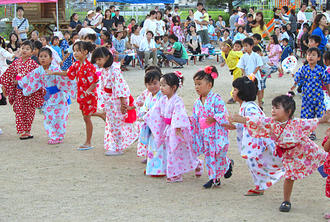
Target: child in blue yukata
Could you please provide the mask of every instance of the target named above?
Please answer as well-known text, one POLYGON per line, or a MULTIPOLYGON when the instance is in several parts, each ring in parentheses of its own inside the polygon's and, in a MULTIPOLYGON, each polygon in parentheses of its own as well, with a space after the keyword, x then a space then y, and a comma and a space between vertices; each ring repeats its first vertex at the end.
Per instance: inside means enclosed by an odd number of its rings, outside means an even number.
MULTIPOLYGON (((295 81, 294 86, 290 89, 292 90, 298 85, 302 85, 302 99, 301 118, 307 119, 320 118, 324 115, 326 110, 324 100, 324 94, 322 88, 324 85, 329 95, 330 83, 330 75, 324 67, 317 64, 321 57, 321 51, 317 48, 314 47, 307 50, 307 60, 308 64, 301 67, 297 73, 295 73, 294 80, 295 81)), ((314 131, 310 136, 311 141, 317 139, 314 131)))
POLYGON ((293 54, 293 51, 290 45, 289 44, 289 40, 286 38, 285 37, 282 41, 282 52, 280 60, 279 71, 279 77, 282 77, 283 75, 282 63, 285 59, 293 54))

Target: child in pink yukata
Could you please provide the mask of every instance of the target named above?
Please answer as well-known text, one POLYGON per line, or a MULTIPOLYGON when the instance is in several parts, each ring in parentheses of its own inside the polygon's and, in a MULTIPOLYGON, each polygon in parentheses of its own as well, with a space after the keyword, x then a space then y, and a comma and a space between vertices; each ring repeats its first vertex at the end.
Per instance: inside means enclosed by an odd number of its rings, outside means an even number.
POLYGON ((144 119, 154 137, 157 146, 164 145, 167 152, 167 163, 166 168, 167 182, 173 183, 174 182, 182 182, 182 175, 197 168, 199 162, 193 149, 192 148, 192 136, 190 131, 191 127, 187 114, 185 110, 183 101, 176 93, 178 88, 182 85, 183 77, 181 73, 177 71, 173 73, 168 73, 162 76, 160 83, 160 89, 163 95, 146 115, 144 119))
POLYGON ((316 129, 319 123, 328 123, 330 118, 329 112, 320 119, 304 119, 292 118, 297 105, 292 97, 292 94, 278 96, 272 100, 272 117, 264 117, 256 116, 244 117, 237 114, 232 115, 229 117, 229 121, 245 124, 253 137, 259 138, 264 137, 273 139, 276 146, 276 155, 283 158, 283 165, 285 169, 284 194, 284 200, 279 209, 282 212, 289 212, 291 208, 291 204, 290 200, 293 187, 294 181, 298 179, 303 179, 311 174, 320 166, 325 162, 327 155, 325 151, 321 149, 309 138, 309 134, 316 129))
POLYGON ((217 68, 213 66, 208 66, 203 69, 198 71, 193 78, 196 91, 199 97, 195 102, 193 108, 193 116, 190 118, 192 126, 193 142, 193 147, 197 154, 198 155, 205 155, 206 166, 208 170, 209 181, 203 185, 205 189, 213 186, 217 187, 221 185, 220 178, 222 177, 229 178, 232 174, 232 165, 231 160, 227 157, 227 153, 229 145, 228 134, 228 130, 221 126, 223 124, 228 123, 227 118, 228 112, 224 102, 220 96, 212 91, 214 81, 218 76, 217 68))
MULTIPOLYGON (((326 137, 325 137, 323 142, 322 145, 323 146, 325 151, 328 153, 326 161, 324 165, 324 171, 328 176, 327 175, 326 186, 325 193, 328 198, 330 198, 330 138, 330 128, 328 128, 326 132, 326 137)), ((329 212, 324 215, 325 219, 328 219, 328 222, 330 222, 330 212, 329 212)))
POLYGON ((133 123, 137 119, 131 119, 135 117, 130 116, 130 112, 133 116, 134 113, 127 111, 135 109, 134 107, 130 107, 129 104, 130 91, 128 86, 122 75, 120 68, 120 64, 116 62, 113 62, 113 57, 109 50, 105 47, 99 47, 93 52, 92 59, 92 63, 96 63, 98 67, 102 68, 102 73, 99 84, 102 89, 106 92, 108 97, 104 102, 104 107, 106 115, 106 122, 104 140, 105 156, 115 156, 122 155, 124 150, 128 148, 138 137, 138 132, 133 123), (133 121, 125 121, 128 119, 133 121))

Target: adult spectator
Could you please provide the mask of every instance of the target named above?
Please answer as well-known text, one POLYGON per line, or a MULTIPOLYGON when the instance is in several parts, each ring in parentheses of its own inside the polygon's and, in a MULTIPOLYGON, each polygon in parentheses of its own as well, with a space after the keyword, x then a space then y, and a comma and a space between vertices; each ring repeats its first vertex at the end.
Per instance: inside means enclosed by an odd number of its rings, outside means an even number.
POLYGON ((203 3, 197 3, 197 10, 194 14, 194 22, 195 20, 197 34, 201 37, 202 43, 204 45, 209 43, 209 39, 207 25, 208 27, 208 22, 203 19, 203 15, 202 11, 203 7, 203 3))
POLYGON ((307 6, 304 2, 301 6, 301 7, 297 15, 297 17, 298 23, 302 24, 302 25, 307 22, 307 18, 306 17, 305 12, 307 8, 307 6))
POLYGON ((155 44, 154 35, 152 31, 147 31, 146 36, 145 36, 140 44, 139 50, 141 54, 143 54, 145 64, 145 68, 149 66, 149 59, 152 58, 153 62, 152 62, 154 66, 157 66, 157 49, 155 44))
POLYGON ((126 45, 127 43, 127 39, 122 37, 124 36, 124 35, 123 31, 117 31, 114 36, 115 37, 112 42, 113 44, 114 49, 119 53, 118 57, 121 64, 121 70, 124 71, 128 71, 127 67, 126 67, 131 61, 133 57, 125 54, 125 50, 127 49, 126 45))
POLYGON ((130 39, 130 44, 132 45, 133 49, 136 49, 138 51, 140 47, 141 42, 143 38, 143 37, 140 33, 141 28, 140 27, 139 25, 136 25, 132 27, 132 33, 130 39))
POLYGON ((109 32, 111 32, 112 29, 114 24, 114 20, 112 19, 111 18, 111 13, 110 9, 107 9, 105 12, 104 19, 103 17, 102 24, 102 28, 101 28, 102 30, 106 29, 109 32))
POLYGON ((110 9, 111 14, 111 18, 113 18, 115 15, 115 6, 113 5, 111 5, 109 9, 110 9))
POLYGON ((238 22, 239 17, 238 12, 237 10, 233 10, 233 14, 230 16, 229 21, 230 30, 231 36, 232 38, 235 34, 235 31, 237 26, 239 25, 237 24, 238 22))
POLYGON ((6 50, 10 52, 10 53, 14 53, 19 50, 20 45, 19 40, 19 39, 18 35, 14 32, 9 35, 9 42, 6 47, 6 50))
POLYGON ((27 40, 27 34, 29 30, 29 24, 28 19, 23 17, 24 15, 24 11, 23 7, 17 7, 16 11, 17 13, 17 17, 14 18, 12 22, 12 26, 14 30, 14 32, 18 35, 19 39, 19 41, 23 42, 23 41, 27 40))
POLYGON ((89 10, 87 13, 87 15, 84 21, 83 27, 86 28, 94 28, 92 24, 93 18, 95 16, 95 12, 93 10, 89 10))
POLYGON ((289 20, 291 27, 291 28, 292 29, 288 30, 296 36, 297 36, 297 17, 294 9, 291 9, 290 12, 289 20))
POLYGON ((125 22, 124 17, 120 15, 119 16, 120 10, 118 9, 116 10, 115 11, 115 16, 113 17, 115 24, 116 28, 118 24, 118 23, 122 23, 124 26, 125 22))
MULTIPOLYGON (((195 27, 193 26, 191 26, 189 32, 189 33, 186 40, 187 40, 188 46, 188 50, 194 55, 201 54, 201 41, 200 36, 198 36, 195 30, 195 27)), ((199 61, 201 61, 203 56, 199 56, 199 61)), ((191 60, 195 59, 193 58, 195 57, 191 57, 191 60)))
POLYGON ((321 14, 324 14, 326 16, 328 24, 329 22, 330 24, 330 18, 329 14, 326 9, 327 8, 323 8, 323 13, 321 14))
POLYGON ((224 20, 223 22, 223 18, 220 14, 218 17, 218 21, 216 23, 216 32, 220 34, 221 35, 217 37, 220 37, 221 36, 223 32, 226 27, 226 24, 224 20))
POLYGON ((327 39, 324 34, 324 31, 327 26, 327 21, 326 16, 322 14, 318 14, 315 19, 312 25, 311 32, 312 35, 317 35, 321 37, 321 43, 318 48, 320 49, 322 53, 324 53, 326 44, 327 44, 327 39))
POLYGON ((165 23, 162 19, 162 15, 163 16, 161 11, 157 11, 156 16, 156 28, 157 26, 155 36, 164 36, 166 31, 165 23))
POLYGON ((74 31, 75 30, 77 25, 80 24, 78 25, 82 25, 82 24, 79 20, 78 14, 77 13, 73 13, 70 18, 70 23, 68 28, 70 32, 74 31))
POLYGON ((257 12, 256 15, 255 23, 252 26, 252 33, 255 34, 257 33, 261 35, 262 37, 265 33, 269 38, 270 35, 265 24, 263 14, 262 12, 257 12))
POLYGON ((289 15, 287 15, 288 9, 289 11, 288 6, 284 6, 281 8, 281 12, 280 16, 282 23, 283 24, 287 24, 289 21, 289 15))
POLYGON ((103 18, 102 11, 101 7, 97 7, 96 10, 95 16, 93 18, 92 25, 94 26, 94 30, 98 33, 100 33, 100 32, 102 28, 102 22, 103 18))
POLYGON ((252 7, 249 8, 249 13, 247 13, 253 15, 253 19, 255 19, 256 14, 254 10, 256 9, 252 6, 252 7))
POLYGON ((145 20, 143 27, 144 29, 144 33, 148 33, 146 32, 151 31, 154 35, 156 32, 157 27, 156 20, 156 11, 152 10, 150 13, 150 17, 149 18, 145 20))
POLYGON ((178 16, 180 19, 180 15, 181 13, 179 11, 179 6, 176 5, 174 8, 174 13, 173 11, 172 16, 178 16))
POLYGON ((171 51, 167 52, 165 50, 164 54, 166 55, 166 59, 171 62, 172 62, 177 65, 173 68, 183 68, 183 65, 187 63, 188 57, 187 51, 186 50, 182 43, 181 44, 178 40, 178 37, 173 34, 172 33, 169 37, 169 41, 173 44, 171 51))

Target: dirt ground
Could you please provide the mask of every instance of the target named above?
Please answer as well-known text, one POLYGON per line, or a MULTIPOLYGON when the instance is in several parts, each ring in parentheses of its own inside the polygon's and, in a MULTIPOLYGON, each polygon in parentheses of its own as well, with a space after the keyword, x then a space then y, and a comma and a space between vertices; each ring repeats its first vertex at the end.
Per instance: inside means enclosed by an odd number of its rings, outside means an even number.
MULTIPOLYGON (((43 115, 37 112, 33 127, 34 140, 20 141, 16 135, 14 114, 11 106, 0 106, 0 126, 4 132, 0 137, 0 221, 235 221, 265 222, 270 221, 325 221, 322 216, 326 211, 330 212, 330 201, 324 196, 325 180, 316 172, 308 178, 295 183, 292 199, 292 209, 290 213, 280 213, 278 209, 282 200, 282 180, 266 191, 264 196, 256 197, 246 197, 242 195, 253 187, 253 182, 244 159, 240 157, 235 139, 236 131, 230 132, 230 143, 229 156, 235 160, 235 165, 233 175, 230 179, 223 180, 220 188, 206 190, 201 187, 208 179, 206 173, 200 178, 195 178, 192 173, 185 174, 183 183, 167 184, 164 178, 153 178, 143 175, 144 166, 136 155, 136 143, 131 146, 123 156, 113 157, 104 156, 103 142, 104 122, 98 118, 93 119, 94 129, 93 142, 96 148, 88 151, 76 151, 77 147, 84 142, 85 135, 84 124, 76 102, 71 107, 67 135, 63 144, 54 146, 47 145, 47 136, 43 127, 43 115)), ((215 60, 210 59, 196 65, 190 65, 181 70, 185 77, 184 87, 178 91, 184 100, 188 114, 191 114, 193 102, 197 98, 192 79, 195 72, 200 68, 210 64, 215 64, 215 60)), ((268 80, 264 106, 266 114, 270 115, 272 98, 280 94, 286 93, 292 84, 292 77, 286 76, 279 79, 275 73, 272 78, 268 80)), ((232 79, 227 68, 220 68, 218 63, 220 78, 215 81, 214 91, 220 94, 224 100, 228 100, 232 79)), ((143 82, 144 71, 136 68, 124 74, 134 97, 138 96, 145 88, 143 82)), ((318 139, 316 143, 321 144, 327 126, 322 125, 317 130, 318 139)), ((299 117, 301 100, 300 96, 296 96, 297 107, 296 116, 299 117)), ((232 112, 238 112, 238 104, 226 106, 232 112)), ((172 71, 172 69, 163 69, 164 73, 172 71)))

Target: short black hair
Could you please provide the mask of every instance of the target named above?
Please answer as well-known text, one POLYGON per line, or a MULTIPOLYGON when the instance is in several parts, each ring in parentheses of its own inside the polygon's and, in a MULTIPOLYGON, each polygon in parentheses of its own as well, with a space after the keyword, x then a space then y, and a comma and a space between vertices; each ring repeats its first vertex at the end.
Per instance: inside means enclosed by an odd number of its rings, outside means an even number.
POLYGON ((162 75, 160 71, 159 73, 159 70, 155 69, 150 69, 152 70, 147 71, 145 75, 144 80, 145 84, 153 82, 155 80, 161 81, 160 80, 162 75))
POLYGON ((261 48, 258 46, 253 46, 252 51, 256 53, 262 52, 261 48))
POLYGON ((288 38, 284 38, 283 40, 282 38, 282 43, 283 41, 287 43, 289 42, 288 38))
POLYGON ((43 47, 41 42, 37 40, 33 42, 33 44, 34 48, 39 50, 43 48, 41 47, 43 47))
POLYGON ((16 8, 16 12, 19 12, 17 11, 22 10, 24 13, 24 8, 21 6, 20 6, 16 8))
POLYGON ((172 39, 176 41, 177 42, 178 41, 178 37, 174 34, 170 34, 172 35, 169 35, 169 39, 172 39))
POLYGON ((304 23, 303 26, 303 28, 307 28, 309 31, 310 27, 308 23, 304 23))
POLYGON ((317 43, 319 46, 321 43, 321 37, 317 35, 310 35, 308 38, 308 40, 314 40, 316 44, 317 43))
POLYGON ((39 57, 42 52, 46 52, 50 57, 51 59, 52 57, 52 52, 49 48, 45 47, 41 48, 38 54, 39 57))
POLYGON ((131 22, 134 21, 136 22, 136 19, 133 18, 130 20, 131 22))
POLYGON ((151 70, 155 69, 162 74, 162 72, 159 66, 151 65, 147 66, 145 69, 145 73, 146 73, 151 70))
POLYGON ((21 47, 24 46, 29 46, 33 52, 34 48, 33 44, 30 40, 26 40, 22 43, 21 47))
POLYGON ((253 15, 252 14, 248 14, 247 17, 248 18, 252 17, 253 19, 253 15))
MULTIPOLYGON (((204 79, 206 80, 212 84, 212 88, 214 84, 214 80, 211 75, 211 74, 206 73, 204 70, 205 69, 198 71, 193 77, 194 81, 195 79, 200 80, 204 79)), ((212 67, 212 72, 218 73, 216 74, 219 75, 217 70, 215 66, 209 66, 212 67)))
POLYGON ((255 101, 256 99, 257 94, 258 90, 257 84, 257 80, 255 78, 255 81, 251 81, 248 77, 244 76, 244 77, 237 78, 237 79, 233 81, 232 86, 237 89, 238 89, 238 93, 237 95, 240 100, 248 102, 249 101, 255 101))
POLYGON ((102 10, 101 7, 98 6, 96 9, 96 13, 97 12, 102 10))
POLYGON ((146 34, 150 33, 152 36, 153 37, 154 37, 154 33, 153 32, 149 30, 149 32, 148 30, 146 34))
POLYGON ((153 11, 150 11, 150 15, 153 15, 157 13, 155 10, 151 10, 153 11))
POLYGON ((290 96, 286 95, 283 95, 275 97, 272 101, 272 106, 277 107, 282 106, 285 112, 289 114, 290 114, 289 117, 291 120, 293 116, 296 109, 296 104, 293 98, 293 97, 292 93, 290 96))
MULTIPOLYGON (((77 45, 79 51, 81 51, 88 50, 86 51, 91 52, 95 49, 95 45, 88 41, 76 41, 73 46, 73 50, 77 45)), ((108 48, 107 50, 109 51, 108 48)))
POLYGON ((243 47, 242 41, 240 40, 236 40, 233 45, 240 45, 238 46, 243 47))
POLYGON ((179 9, 179 6, 177 5, 175 5, 174 9, 179 9))
POLYGON ((199 2, 197 4, 197 8, 199 6, 203 6, 203 3, 199 2))
POLYGON ((59 37, 57 36, 53 36, 51 40, 51 41, 52 46, 55 40, 59 40, 59 37))
POLYGON ((323 55, 324 62, 325 61, 326 61, 330 62, 330 51, 326 51, 323 55))
POLYGON ((239 33, 239 29, 242 28, 244 33, 245 28, 243 27, 245 26, 239 26, 238 25, 237 30, 239 33))
POLYGON ((254 38, 260 41, 261 41, 262 37, 260 34, 256 33, 252 35, 252 38, 254 38))
POLYGON ((289 8, 288 10, 288 6, 284 6, 282 7, 286 13, 287 11, 288 13, 289 8))
POLYGON ((177 76, 174 72, 170 73, 169 73, 162 75, 161 79, 162 77, 166 82, 166 84, 170 86, 171 87, 172 87, 176 86, 176 90, 178 89, 180 85, 180 80, 182 85, 184 79, 182 76, 181 78, 177 76))
POLYGON ((255 45, 254 44, 254 43, 253 39, 248 37, 249 38, 245 38, 243 41, 243 44, 247 44, 251 46, 255 45))
POLYGON ((224 29, 223 33, 224 32, 226 32, 230 33, 229 29, 224 29))
POLYGON ((95 42, 97 38, 96 34, 95 34, 89 33, 91 34, 87 34, 85 37, 85 39, 88 39, 94 42, 95 42))
POLYGON ((162 40, 162 36, 156 36, 155 38, 155 42, 159 41, 157 40, 162 40))
POLYGON ((307 54, 308 54, 312 52, 317 52, 318 57, 321 57, 321 53, 320 49, 319 49, 315 47, 312 47, 307 50, 307 54))
POLYGON ((287 26, 286 25, 282 25, 281 28, 285 31, 287 31, 287 26))
POLYGON ((110 51, 105 47, 99 47, 95 49, 92 55, 91 63, 94 64, 96 63, 96 59, 99 58, 104 58, 109 56, 108 60, 105 62, 107 63, 105 63, 103 68, 107 68, 111 66, 112 66, 113 62, 113 57, 111 52, 110 54, 110 51))
POLYGON ((274 42, 274 44, 279 44, 279 42, 277 37, 274 33, 272 36, 271 34, 271 38, 273 38, 274 42))

